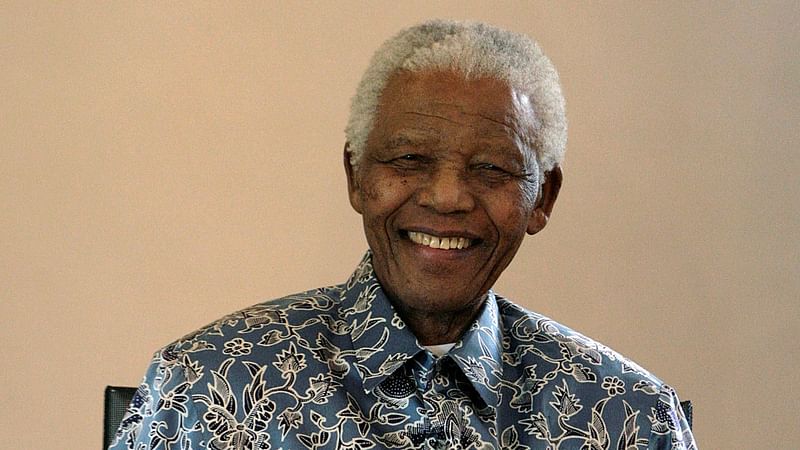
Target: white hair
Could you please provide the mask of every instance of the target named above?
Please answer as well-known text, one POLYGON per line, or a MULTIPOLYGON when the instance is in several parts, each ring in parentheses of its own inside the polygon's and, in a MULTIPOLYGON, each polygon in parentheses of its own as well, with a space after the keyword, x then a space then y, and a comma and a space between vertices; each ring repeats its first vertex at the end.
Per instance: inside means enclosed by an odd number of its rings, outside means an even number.
POLYGON ((567 137, 567 125, 564 101, 556 69, 534 41, 528 37, 481 23, 432 20, 403 30, 385 42, 374 54, 352 100, 349 120, 345 130, 351 164, 356 167, 363 156, 368 136, 373 127, 381 95, 390 77, 400 70, 414 72, 429 70, 456 71, 468 79, 488 77, 506 81, 511 87, 529 95, 538 125, 532 134, 535 141, 531 143, 536 155, 540 171, 539 180, 544 180, 540 173, 550 170, 563 160, 567 137))

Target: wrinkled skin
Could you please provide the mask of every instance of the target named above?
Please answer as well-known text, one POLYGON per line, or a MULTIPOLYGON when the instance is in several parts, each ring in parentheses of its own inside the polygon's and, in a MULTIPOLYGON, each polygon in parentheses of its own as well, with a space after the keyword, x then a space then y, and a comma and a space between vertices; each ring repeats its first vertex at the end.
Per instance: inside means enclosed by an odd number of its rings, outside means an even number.
POLYGON ((496 79, 486 78, 467 80, 455 73, 430 71, 414 73, 399 72, 391 77, 382 95, 374 126, 368 138, 364 155, 356 167, 351 167, 346 147, 344 156, 351 206, 362 215, 367 240, 372 251, 375 273, 397 310, 423 345, 455 342, 478 312, 484 295, 511 261, 526 234, 535 234, 546 226, 561 183, 561 170, 557 167, 546 173, 544 182, 538 179, 538 166, 531 144, 535 137, 537 118, 528 97, 496 79), (470 247, 459 249, 439 249, 413 242, 408 232, 438 237, 462 237, 471 241, 470 247))

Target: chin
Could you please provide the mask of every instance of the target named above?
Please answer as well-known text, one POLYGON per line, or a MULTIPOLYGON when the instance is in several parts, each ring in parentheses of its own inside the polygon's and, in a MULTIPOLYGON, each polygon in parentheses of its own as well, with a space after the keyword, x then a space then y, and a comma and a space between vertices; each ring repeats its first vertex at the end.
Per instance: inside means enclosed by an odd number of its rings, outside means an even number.
POLYGON ((424 312, 432 315, 439 314, 446 314, 460 312, 467 310, 474 309, 486 291, 479 294, 463 292, 464 293, 455 293, 450 289, 439 291, 409 292, 397 293, 391 296, 396 307, 401 309, 414 311, 419 313, 424 312))

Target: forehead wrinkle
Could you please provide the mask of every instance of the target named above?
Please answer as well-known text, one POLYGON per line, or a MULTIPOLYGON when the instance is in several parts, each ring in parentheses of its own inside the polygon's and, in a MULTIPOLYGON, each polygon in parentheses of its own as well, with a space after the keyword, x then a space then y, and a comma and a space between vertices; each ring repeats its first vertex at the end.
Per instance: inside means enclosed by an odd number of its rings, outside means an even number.
POLYGON ((419 116, 439 119, 444 120, 444 121, 458 125, 463 125, 463 124, 457 121, 447 118, 446 117, 434 114, 428 114, 415 111, 405 111, 404 114, 414 115, 419 116))
POLYGON ((494 123, 502 126, 506 130, 514 135, 514 136, 519 137, 519 134, 514 126, 506 123, 500 120, 495 119, 489 116, 484 115, 479 113, 475 114, 475 115, 481 118, 494 123))
MULTIPOLYGON (((506 118, 511 120, 511 125, 505 122, 482 114, 476 114, 481 118, 496 124, 501 125, 506 132, 502 137, 506 139, 511 139, 523 152, 526 166, 530 166, 530 158, 535 153, 533 150, 533 142, 530 129, 526 126, 517 118, 512 115, 507 115, 506 118)), ((498 133, 498 137, 502 136, 498 133)))

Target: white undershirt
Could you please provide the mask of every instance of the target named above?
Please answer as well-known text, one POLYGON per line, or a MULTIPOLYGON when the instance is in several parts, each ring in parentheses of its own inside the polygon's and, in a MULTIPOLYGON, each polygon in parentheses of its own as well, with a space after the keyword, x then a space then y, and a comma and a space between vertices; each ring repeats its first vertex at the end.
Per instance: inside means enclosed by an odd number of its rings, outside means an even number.
POLYGON ((426 346, 422 346, 426 349, 432 353, 435 357, 440 357, 446 354, 456 343, 449 343, 445 344, 426 346))

